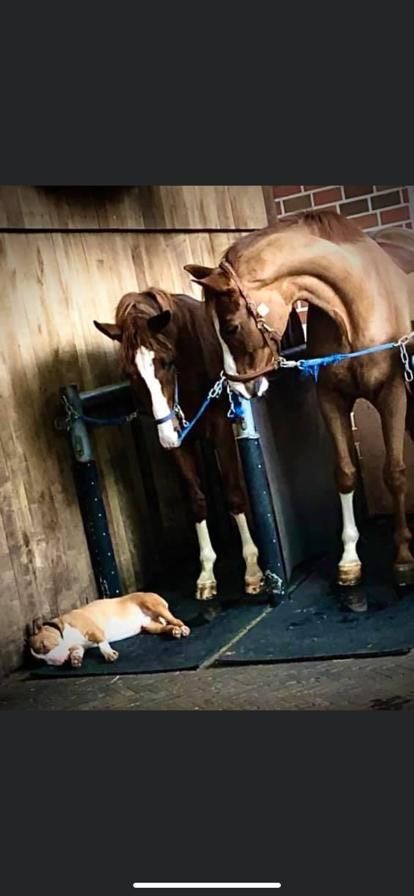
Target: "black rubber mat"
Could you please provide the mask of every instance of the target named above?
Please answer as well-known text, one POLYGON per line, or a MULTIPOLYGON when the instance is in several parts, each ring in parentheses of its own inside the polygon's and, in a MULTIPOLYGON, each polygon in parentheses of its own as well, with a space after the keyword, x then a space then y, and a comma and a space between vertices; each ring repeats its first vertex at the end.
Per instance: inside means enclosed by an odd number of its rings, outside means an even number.
POLYGON ((335 584, 335 558, 325 559, 314 565, 311 575, 300 584, 290 598, 274 608, 252 629, 218 658, 217 665, 282 662, 297 660, 400 653, 414 647, 414 587, 398 588, 393 584, 392 565, 392 532, 388 520, 377 520, 368 527, 360 539, 359 552, 364 564, 364 583, 356 588, 338 588, 335 584))
POLYGON ((166 597, 173 612, 191 626, 191 636, 180 639, 144 634, 117 642, 112 645, 120 654, 116 663, 107 663, 96 647, 87 651, 81 669, 75 669, 66 664, 60 667, 54 667, 29 659, 30 677, 39 679, 101 675, 113 675, 162 672, 195 669, 212 657, 263 613, 268 603, 267 599, 243 597, 237 600, 229 598, 200 603, 190 597, 168 593, 165 589, 160 592, 166 597))

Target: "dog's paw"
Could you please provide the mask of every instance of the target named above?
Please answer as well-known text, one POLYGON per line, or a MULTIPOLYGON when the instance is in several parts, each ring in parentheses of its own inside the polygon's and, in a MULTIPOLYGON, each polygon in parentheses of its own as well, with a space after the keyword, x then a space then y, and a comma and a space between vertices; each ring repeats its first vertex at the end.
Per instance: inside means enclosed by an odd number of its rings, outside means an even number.
POLYGON ((190 629, 186 626, 183 624, 180 626, 173 626, 171 630, 171 632, 172 636, 176 638, 187 637, 190 633, 190 629))
POLYGON ((112 649, 111 650, 104 653, 105 661, 107 662, 113 662, 117 660, 119 656, 118 652, 112 649))
POLYGON ((77 668, 81 667, 82 665, 84 653, 83 649, 73 649, 70 654, 70 662, 72 667, 77 668))

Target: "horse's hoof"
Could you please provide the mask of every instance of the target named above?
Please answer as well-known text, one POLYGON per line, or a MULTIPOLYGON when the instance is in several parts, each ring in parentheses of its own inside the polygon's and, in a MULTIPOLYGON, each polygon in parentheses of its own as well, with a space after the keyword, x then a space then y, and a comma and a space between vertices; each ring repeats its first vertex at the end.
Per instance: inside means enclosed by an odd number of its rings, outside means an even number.
POLYGON ((360 587, 344 586, 340 591, 339 595, 340 603, 343 609, 349 611, 356 613, 365 613, 368 609, 368 601, 365 593, 360 587))
POLYGON ((414 585, 414 563, 408 562, 409 563, 394 564, 394 575, 397 585, 401 586, 405 586, 414 585))
POLYGON ((244 586, 246 594, 255 595, 261 593, 264 588, 265 582, 263 573, 259 570, 258 572, 253 575, 247 576, 245 578, 244 586))
POLYGON ((205 601, 206 600, 211 600, 215 598, 217 594, 217 584, 215 581, 198 583, 197 586, 196 599, 205 601))
POLYGON ((361 580, 362 574, 362 565, 360 561, 355 561, 351 563, 339 564, 337 574, 337 584, 342 585, 349 586, 358 584, 361 580))

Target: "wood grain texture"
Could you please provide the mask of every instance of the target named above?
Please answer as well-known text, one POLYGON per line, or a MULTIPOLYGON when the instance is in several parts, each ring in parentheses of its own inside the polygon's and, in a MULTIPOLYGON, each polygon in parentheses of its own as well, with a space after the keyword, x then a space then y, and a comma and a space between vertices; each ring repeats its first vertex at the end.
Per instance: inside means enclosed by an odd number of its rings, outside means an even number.
POLYGON ((159 229, 185 230, 217 229, 257 229, 267 225, 265 201, 261 186, 157 186, 81 187, 0 186, 0 229, 87 230, 118 229, 146 230, 159 229))
MULTIPOLYGON (((153 285, 198 296, 198 290, 182 267, 190 261, 213 265, 235 237, 230 233, 175 233, 97 234, 51 233, 0 233, 0 570, 1 577, 0 650, 3 673, 21 662, 25 626, 36 616, 50 617, 97 597, 70 466, 70 457, 65 437, 54 429, 54 419, 59 412, 59 387, 71 382, 86 390, 120 380, 116 347, 93 327, 92 319, 113 320, 115 306, 123 293, 153 285)), ((132 431, 125 427, 95 430, 92 440, 101 474, 104 498, 124 590, 143 587, 151 551, 150 516, 132 431)), ((165 536, 178 550, 196 549, 189 511, 172 457, 162 450, 153 427, 143 424, 135 436, 146 440, 154 471, 165 536)))

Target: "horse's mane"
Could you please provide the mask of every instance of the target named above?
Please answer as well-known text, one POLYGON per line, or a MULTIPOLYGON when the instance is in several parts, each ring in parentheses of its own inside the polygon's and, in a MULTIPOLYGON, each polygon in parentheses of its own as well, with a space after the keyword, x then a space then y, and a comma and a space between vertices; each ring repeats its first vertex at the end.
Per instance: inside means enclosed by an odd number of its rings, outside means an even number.
POLYGON ((136 376, 135 353, 142 343, 142 336, 145 332, 145 346, 154 351, 161 358, 167 358, 171 354, 172 344, 163 331, 153 334, 146 325, 149 319, 165 310, 173 310, 174 299, 171 294, 157 288, 150 288, 140 293, 128 293, 121 298, 117 306, 115 314, 115 322, 122 329, 123 335, 121 347, 122 365, 126 373, 132 376, 136 376))
POLYGON ((347 242, 356 242, 364 238, 365 234, 355 223, 342 215, 330 210, 311 210, 292 215, 275 225, 273 229, 277 232, 282 232, 292 227, 299 226, 304 226, 313 234, 322 238, 336 243, 347 242))
POLYGON ((244 250, 252 248, 265 237, 284 232, 295 228, 304 227, 314 235, 335 243, 354 243, 366 238, 366 234, 352 221, 341 215, 330 210, 309 210, 290 216, 272 226, 242 237, 227 250, 225 257, 232 263, 237 263, 237 259, 244 250))

